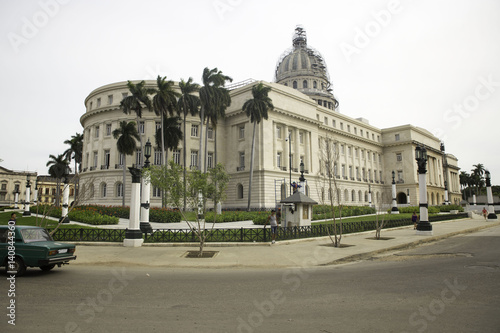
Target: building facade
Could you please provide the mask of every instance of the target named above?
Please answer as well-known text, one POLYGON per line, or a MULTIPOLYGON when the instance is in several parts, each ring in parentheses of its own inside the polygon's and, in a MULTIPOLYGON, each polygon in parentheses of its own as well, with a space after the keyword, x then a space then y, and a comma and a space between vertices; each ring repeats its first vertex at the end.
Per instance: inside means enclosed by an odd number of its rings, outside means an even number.
MULTIPOLYGON (((348 205, 368 205, 370 196, 374 205, 390 203, 389 193, 394 170, 398 204, 417 205, 419 200, 417 164, 414 157, 416 145, 425 145, 429 155, 427 179, 429 205, 443 204, 446 181, 450 203, 459 204, 461 197, 458 176, 459 171, 457 157, 442 151, 439 139, 424 129, 410 125, 381 129, 374 127, 364 118, 352 118, 337 111, 338 102, 334 96, 325 61, 317 51, 307 46, 307 39, 302 28, 297 27, 291 47, 281 56, 276 67, 275 82, 260 82, 271 88, 270 96, 275 107, 267 119, 257 124, 251 203, 252 209, 268 209, 275 206, 276 202, 290 194, 290 182, 298 182, 301 161, 304 166, 304 175, 307 181, 306 194, 320 203, 329 201, 331 195, 337 196, 340 203, 348 205), (336 193, 329 193, 321 142, 326 139, 335 141, 335 171, 336 193)), ((83 161, 80 186, 89 187, 85 190, 91 194, 90 202, 108 205, 121 205, 123 196, 129 205, 131 177, 129 171, 123 186, 123 166, 142 165, 139 143, 137 153, 123 161, 111 132, 119 126, 120 121, 137 121, 135 114, 126 115, 120 107, 120 101, 129 94, 125 81, 100 87, 91 92, 85 100, 86 111, 80 118, 84 131, 83 161)), ((212 167, 216 160, 224 165, 230 176, 226 202, 221 204, 227 209, 246 208, 248 200, 249 174, 253 126, 242 109, 243 104, 252 97, 251 89, 255 82, 230 88, 232 101, 224 119, 219 120, 217 131, 208 127, 207 166, 212 167)), ((168 159, 182 165, 184 153, 187 158, 187 168, 198 168, 200 117, 187 116, 186 153, 181 142, 178 148, 168 152, 168 159)), ((138 125, 143 144, 148 140, 154 143, 154 132, 160 125, 160 118, 145 109, 138 125)), ((161 148, 155 146, 150 161, 152 165, 161 165, 161 148)), ((149 202, 158 207, 161 203, 161 192, 153 187, 149 202)), ((145 81, 148 87, 154 88, 157 81, 145 81)))

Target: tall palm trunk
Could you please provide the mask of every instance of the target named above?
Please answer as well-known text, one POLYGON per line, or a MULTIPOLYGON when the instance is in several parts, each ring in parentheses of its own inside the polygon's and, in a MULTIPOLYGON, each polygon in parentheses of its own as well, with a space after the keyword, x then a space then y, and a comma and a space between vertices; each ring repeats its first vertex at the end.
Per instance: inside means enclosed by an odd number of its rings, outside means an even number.
POLYGON ((164 129, 164 115, 162 111, 161 118, 161 146, 163 162, 163 165, 167 166, 167 159, 165 150, 165 146, 164 129))
POLYGON ((204 173, 208 172, 207 171, 208 155, 208 132, 209 118, 207 117, 206 127, 205 136, 205 144, 204 161, 204 173))
POLYGON ((248 193, 248 202, 247 211, 250 211, 251 196, 251 192, 253 173, 254 156, 255 146, 255 140, 256 126, 257 122, 254 122, 253 131, 252 146, 251 151, 250 170, 249 180, 248 193))
POLYGON ((123 155, 123 166, 122 164, 123 174, 122 191, 122 207, 125 207, 125 191, 126 173, 126 156, 125 154, 121 154, 123 155))
POLYGON ((184 196, 184 204, 183 211, 186 211, 187 201, 186 192, 185 194, 186 184, 186 170, 187 166, 186 165, 187 161, 186 140, 186 112, 187 114, 186 103, 184 99, 184 109, 183 130, 183 161, 184 165, 183 172, 183 178, 184 192, 183 190, 184 196))
POLYGON ((139 119, 140 119, 137 115, 137 125, 140 142, 140 153, 138 166, 137 164, 136 167, 140 167, 141 161, 143 161, 143 149, 142 151, 143 145, 142 134, 140 130, 140 123, 139 119))
POLYGON ((204 114, 204 107, 201 107, 201 111, 200 118, 201 122, 200 123, 200 131, 199 136, 200 134, 199 147, 199 154, 198 159, 199 161, 198 170, 203 171, 203 147, 202 145, 203 141, 202 142, 203 134, 204 114))

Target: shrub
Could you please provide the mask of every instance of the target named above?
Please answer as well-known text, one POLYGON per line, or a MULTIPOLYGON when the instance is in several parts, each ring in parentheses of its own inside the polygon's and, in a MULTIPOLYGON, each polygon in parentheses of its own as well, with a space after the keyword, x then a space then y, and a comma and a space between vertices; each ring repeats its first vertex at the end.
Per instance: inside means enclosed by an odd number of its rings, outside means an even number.
POLYGON ((442 206, 437 206, 435 207, 439 208, 440 212, 450 212, 452 210, 459 210, 457 211, 462 212, 465 210, 459 205, 440 205, 442 206))
MULTIPOLYGON (((342 217, 356 216, 361 215, 372 214, 376 213, 376 209, 365 206, 342 206, 342 217)), ((317 205, 313 207, 313 220, 324 219, 329 219, 333 218, 330 205, 317 205)), ((336 218, 340 217, 339 207, 334 205, 335 216, 336 218)))

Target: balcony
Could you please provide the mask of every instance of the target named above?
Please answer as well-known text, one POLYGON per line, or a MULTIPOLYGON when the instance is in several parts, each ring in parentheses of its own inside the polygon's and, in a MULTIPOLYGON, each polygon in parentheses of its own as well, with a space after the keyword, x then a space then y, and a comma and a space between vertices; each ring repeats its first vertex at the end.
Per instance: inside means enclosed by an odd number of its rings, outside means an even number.
POLYGON ((244 171, 245 170, 245 166, 240 166, 235 169, 238 171, 244 171))
POLYGON ((96 169, 98 167, 94 166, 91 166, 89 169, 89 171, 92 171, 96 169))
POLYGON ((397 181, 396 179, 396 184, 404 184, 404 180, 402 179, 398 179, 397 181))
POLYGON ((292 168, 293 173, 294 172, 298 172, 298 168, 292 168))
POLYGON ((287 171, 287 167, 286 166, 283 166, 279 167, 282 171, 287 171))
POLYGON ((115 164, 115 169, 123 169, 123 165, 119 164, 115 164))
POLYGON ((105 170, 109 169, 109 165, 101 165, 101 170, 105 170))

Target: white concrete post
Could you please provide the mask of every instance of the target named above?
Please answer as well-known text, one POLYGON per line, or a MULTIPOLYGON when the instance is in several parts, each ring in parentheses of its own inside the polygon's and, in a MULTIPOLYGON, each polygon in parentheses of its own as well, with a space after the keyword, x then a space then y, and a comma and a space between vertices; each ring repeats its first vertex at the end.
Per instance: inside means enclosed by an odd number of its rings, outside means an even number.
POLYGON ((140 219, 140 186, 141 170, 136 168, 129 167, 130 173, 132 174, 131 195, 130 209, 129 224, 129 228, 126 230, 124 242, 124 246, 129 247, 140 247, 143 242, 142 233, 139 227, 140 219))

